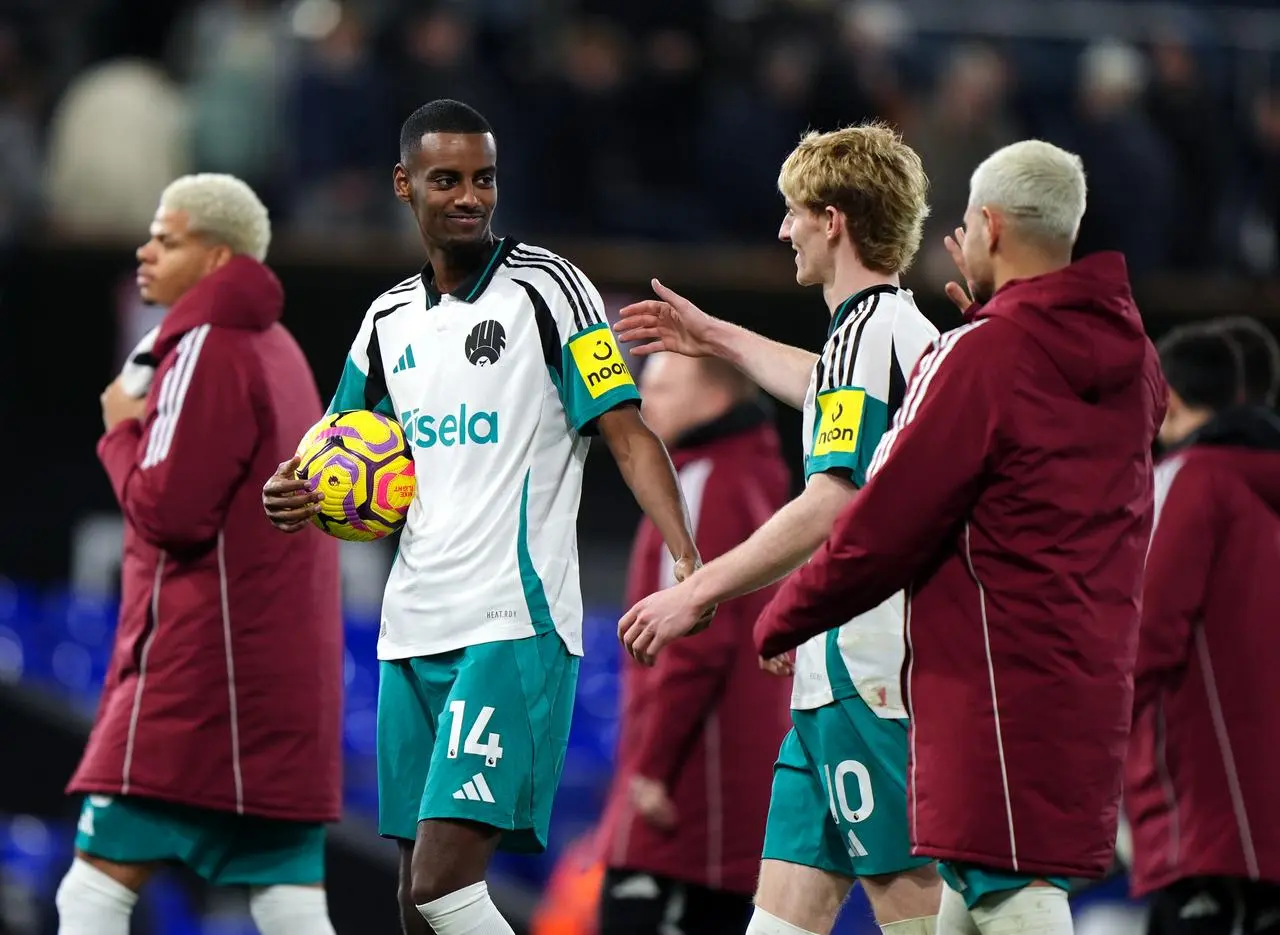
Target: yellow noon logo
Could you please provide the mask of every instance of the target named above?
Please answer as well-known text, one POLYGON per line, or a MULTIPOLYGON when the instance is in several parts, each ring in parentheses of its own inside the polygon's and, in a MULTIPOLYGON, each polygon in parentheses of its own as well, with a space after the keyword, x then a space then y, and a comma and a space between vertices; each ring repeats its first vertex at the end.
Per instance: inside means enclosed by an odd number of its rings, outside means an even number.
POLYGON ((814 457, 835 453, 851 453, 855 451, 865 403, 865 394, 863 390, 841 389, 818 396, 817 403, 820 411, 819 424, 812 453, 814 457))
POLYGON ((570 341, 569 347, 577 369, 585 383, 590 396, 594 399, 618 387, 632 385, 633 381, 610 329, 605 326, 578 335, 570 341))

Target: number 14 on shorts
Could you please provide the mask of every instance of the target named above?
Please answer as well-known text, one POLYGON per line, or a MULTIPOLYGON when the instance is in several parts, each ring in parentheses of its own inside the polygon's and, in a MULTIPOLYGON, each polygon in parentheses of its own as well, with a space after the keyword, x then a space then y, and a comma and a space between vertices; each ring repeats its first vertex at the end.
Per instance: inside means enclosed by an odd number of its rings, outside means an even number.
MULTIPOLYGON (((495 711, 492 706, 483 706, 470 730, 462 747, 462 753, 483 756, 487 767, 494 767, 503 755, 499 733, 490 732, 486 742, 481 743, 480 739, 495 711)), ((449 708, 451 721, 447 754, 448 758, 453 759, 458 757, 466 711, 466 700, 450 701, 449 708)))

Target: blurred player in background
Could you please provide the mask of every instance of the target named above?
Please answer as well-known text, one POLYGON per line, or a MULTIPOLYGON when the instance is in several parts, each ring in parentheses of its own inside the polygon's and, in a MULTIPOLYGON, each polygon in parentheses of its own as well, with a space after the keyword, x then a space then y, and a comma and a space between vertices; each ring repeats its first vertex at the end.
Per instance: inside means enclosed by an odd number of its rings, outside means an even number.
POLYGON ((73 864, 56 893, 61 935, 126 935, 138 891, 161 862, 181 862, 213 884, 248 886, 252 916, 263 935, 324 935, 331 932, 324 889, 324 824, 340 816, 341 616, 336 543, 315 530, 288 544, 263 523, 259 502, 261 481, 322 413, 313 376, 297 343, 280 322, 285 298, 278 280, 263 263, 271 236, 267 211, 247 184, 227 175, 180 177, 163 192, 148 242, 138 249, 138 284, 144 300, 170 307, 159 330, 101 397, 106 433, 97 448, 125 518, 121 611, 112 657, 92 735, 68 791, 85 795, 73 864))
MULTIPOLYGON (((417 488, 385 594, 378 651, 381 662, 378 726, 380 832, 401 842, 401 914, 406 933, 511 933, 491 899, 483 878, 495 848, 537 852, 545 849, 551 808, 565 756, 582 642, 582 609, 576 531, 583 467, 591 435, 601 434, 638 502, 660 531, 680 580, 700 564, 676 476, 665 447, 640 418, 638 393, 610 329, 597 289, 574 265, 547 250, 493 235, 490 224, 497 201, 496 143, 487 120, 463 103, 442 99, 421 107, 404 122, 394 180, 395 195, 414 211, 429 264, 373 301, 360 327, 330 409, 375 409, 400 420, 415 456, 417 488)), ((291 460, 268 482, 263 494, 267 514, 284 530, 300 529, 315 508, 291 460)))
MULTIPOLYGON (((640 600, 620 621, 620 635, 640 660, 651 661, 650 638, 663 627, 684 633, 710 605, 768 586, 807 560, 829 533, 833 523, 864 482, 873 451, 902 401, 908 373, 937 334, 899 282, 918 250, 926 208, 927 181, 918 156, 889 128, 871 125, 806 136, 783 165, 778 183, 788 208, 778 237, 796 252, 797 282, 821 287, 832 322, 821 354, 789 347, 710 316, 655 281, 661 300, 626 307, 618 330, 625 340, 648 340, 636 354, 662 350, 727 359, 776 397, 804 412, 805 490, 748 539, 677 586, 640 600)), ((776 768, 751 935, 828 934, 855 878, 861 880, 882 929, 895 935, 930 935, 939 900, 939 881, 929 859, 911 856, 906 805, 907 713, 899 687, 904 652, 903 595, 887 593, 845 629, 819 636, 801 647, 795 659, 791 731, 782 745, 776 768)), ((773 671, 790 672, 789 660, 770 660, 773 671)))
POLYGON ((1280 345, 1270 330, 1256 319, 1242 316, 1231 316, 1207 321, 1200 327, 1224 333, 1234 341, 1240 350, 1242 387, 1245 403, 1254 406, 1262 406, 1274 409, 1280 389, 1280 345))
POLYGON ((911 711, 911 822, 915 853, 937 857, 946 885, 938 921, 939 933, 1069 933, 1068 877, 1100 878, 1111 866, 1132 701, 1132 648, 1137 638, 1142 572, 1154 509, 1150 448, 1165 409, 1165 386, 1130 290, 1123 257, 1105 253, 1070 261, 1087 194, 1079 158, 1044 142, 1026 141, 1001 149, 976 168, 964 227, 947 243, 970 287, 946 287, 970 323, 944 335, 918 365, 895 425, 878 447, 866 486, 837 521, 830 540, 786 582, 757 624, 761 654, 773 656, 909 588, 906 683, 911 711))
MULTIPOLYGON (((665 935, 673 929, 703 935, 742 935, 748 923, 764 835, 773 762, 788 725, 789 682, 761 671, 749 634, 771 591, 763 590, 721 604, 714 627, 671 648, 652 668, 624 659, 622 708, 616 767, 600 834, 608 869, 602 892, 600 935, 665 935)), ((745 540, 787 502, 791 482, 776 432, 752 382, 730 364, 718 358, 660 354, 647 358, 641 377, 644 419, 672 451, 704 561, 716 558, 745 540)), ((675 582, 672 563, 656 527, 645 518, 634 542, 627 592, 628 604, 675 582)))
POLYGON ((1125 805, 1132 836, 1131 885, 1134 896, 1150 896, 1151 929, 1165 935, 1227 935, 1232 932, 1263 932, 1280 922, 1280 684, 1273 669, 1280 654, 1280 438, 1280 420, 1259 401, 1276 376, 1244 367, 1236 333, 1258 334, 1243 319, 1229 328, 1189 326, 1170 332, 1159 345, 1168 387, 1168 409, 1160 435, 1166 455, 1157 469, 1157 519, 1146 564, 1131 740, 1125 775, 1125 805))

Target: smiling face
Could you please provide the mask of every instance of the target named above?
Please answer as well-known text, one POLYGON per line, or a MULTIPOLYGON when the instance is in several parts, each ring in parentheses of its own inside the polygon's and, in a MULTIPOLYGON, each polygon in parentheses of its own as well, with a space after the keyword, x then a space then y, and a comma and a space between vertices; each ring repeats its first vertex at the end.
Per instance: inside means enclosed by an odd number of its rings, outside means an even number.
POLYGON ((394 169, 394 186, 398 198, 412 207, 424 242, 428 247, 453 252, 490 243, 492 216, 497 204, 496 145, 491 133, 427 133, 421 139, 421 144, 412 154, 407 165, 400 163, 394 169))
POLYGON ((835 211, 832 207, 821 213, 795 205, 788 199, 786 213, 778 234, 779 240, 792 246, 795 253, 796 279, 799 285, 814 285, 824 283, 830 274, 832 267, 832 250, 830 234, 830 227, 835 211))

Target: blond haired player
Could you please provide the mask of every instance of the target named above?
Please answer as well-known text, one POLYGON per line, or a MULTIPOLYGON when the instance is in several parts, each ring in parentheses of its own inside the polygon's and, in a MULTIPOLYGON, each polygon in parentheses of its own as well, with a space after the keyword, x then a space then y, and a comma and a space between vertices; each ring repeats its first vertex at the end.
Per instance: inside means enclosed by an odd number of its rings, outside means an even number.
MULTIPOLYGON (((889 128, 876 124, 805 136, 781 168, 779 187, 788 208, 778 236, 795 250, 798 283, 821 286, 832 323, 820 354, 777 343, 707 314, 654 280, 661 299, 624 308, 617 334, 625 341, 646 341, 635 352, 673 351, 691 356, 715 355, 729 360, 777 398, 803 411, 805 490, 746 541, 676 586, 643 599, 620 620, 620 634, 639 660, 651 659, 658 633, 668 640, 687 631, 705 607, 763 587, 804 563, 828 536, 835 518, 863 485, 872 454, 902 402, 908 374, 939 332, 921 314, 899 280, 916 255, 927 210, 927 182, 919 157, 889 128)), ((911 856, 906 809, 907 718, 898 683, 904 655, 903 598, 899 593, 841 630, 828 632, 801 647, 794 661, 793 728, 784 741, 777 762, 756 905, 747 935, 827 935, 855 878, 862 882, 883 931, 897 935, 929 935, 940 900, 939 879, 930 861, 911 856)), ((790 662, 779 658, 765 664, 780 675, 792 670, 790 662)))

